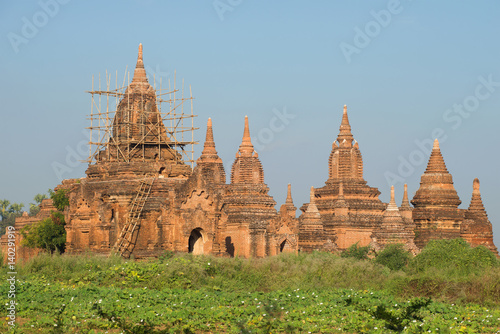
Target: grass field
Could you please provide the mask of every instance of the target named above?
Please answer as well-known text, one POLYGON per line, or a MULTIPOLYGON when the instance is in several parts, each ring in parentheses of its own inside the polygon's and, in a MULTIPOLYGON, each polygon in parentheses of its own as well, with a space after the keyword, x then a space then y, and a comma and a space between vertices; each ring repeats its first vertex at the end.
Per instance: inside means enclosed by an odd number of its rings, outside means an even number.
MULTIPOLYGON (((325 253, 301 254, 287 254, 261 259, 221 258, 168 253, 158 259, 145 261, 126 261, 116 257, 106 258, 89 255, 77 256, 43 255, 17 267, 16 302, 16 333, 309 333, 424 333, 500 333, 500 270, 497 262, 487 267, 479 267, 471 260, 465 270, 453 265, 424 266, 416 258, 403 270, 392 270, 371 260, 358 260, 325 253)), ((0 299, 3 314, 7 315, 8 295, 7 268, 1 268, 0 299)), ((0 332, 9 332, 6 317, 2 316, 0 332)))

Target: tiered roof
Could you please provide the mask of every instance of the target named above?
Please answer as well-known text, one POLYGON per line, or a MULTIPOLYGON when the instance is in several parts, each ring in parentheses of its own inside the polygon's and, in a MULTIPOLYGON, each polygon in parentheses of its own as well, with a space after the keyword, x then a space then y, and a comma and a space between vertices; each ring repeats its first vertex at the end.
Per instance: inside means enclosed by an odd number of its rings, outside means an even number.
POLYGON ((453 184, 452 175, 449 173, 440 150, 439 141, 435 139, 431 155, 426 169, 424 173, 421 177, 420 187, 417 191, 411 202, 415 208, 430 206, 439 207, 457 208, 461 203, 453 184))
POLYGON ((242 142, 236 155, 236 158, 232 166, 231 173, 231 183, 258 184, 264 184, 264 174, 261 162, 258 158, 258 153, 254 149, 251 139, 248 121, 248 117, 245 115, 245 124, 242 142))
POLYGON ((461 236, 473 246, 483 245, 490 249, 495 254, 498 256, 498 251, 493 242, 493 238, 492 225, 489 220, 481 198, 480 189, 480 182, 476 177, 473 182, 473 189, 471 201, 469 207, 465 212, 465 219, 461 226, 461 236))
POLYGON ((205 180, 214 183, 220 183, 222 184, 226 182, 226 176, 222 160, 218 155, 216 150, 215 145, 212 126, 212 121, 210 117, 207 122, 207 128, 206 137, 203 150, 200 156, 197 161, 197 167, 202 168, 202 175, 207 179, 205 180))

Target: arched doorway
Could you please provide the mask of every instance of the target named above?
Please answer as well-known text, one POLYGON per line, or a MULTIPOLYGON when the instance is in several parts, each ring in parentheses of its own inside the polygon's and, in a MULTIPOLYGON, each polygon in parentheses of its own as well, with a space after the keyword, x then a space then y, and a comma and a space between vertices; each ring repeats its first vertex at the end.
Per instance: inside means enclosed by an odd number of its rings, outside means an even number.
POLYGON ((230 236, 229 236, 225 238, 226 252, 232 257, 234 257, 235 249, 234 245, 230 236))
POLYGON ((197 228, 192 230, 188 241, 188 249, 189 253, 192 253, 196 255, 203 254, 203 248, 204 242, 201 228, 197 228))
POLYGON ((290 244, 286 238, 280 245, 280 252, 286 253, 289 252, 293 252, 293 249, 292 249, 290 244))

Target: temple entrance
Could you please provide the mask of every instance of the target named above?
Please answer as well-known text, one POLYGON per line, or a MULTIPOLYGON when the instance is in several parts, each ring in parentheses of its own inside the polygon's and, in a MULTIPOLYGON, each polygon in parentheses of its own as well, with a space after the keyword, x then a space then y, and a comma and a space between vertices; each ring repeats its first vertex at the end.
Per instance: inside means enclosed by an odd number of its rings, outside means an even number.
POLYGON ((232 244, 232 240, 230 236, 229 236, 225 238, 226 252, 232 257, 234 257, 235 248, 233 242, 232 244))
POLYGON ((292 252, 293 250, 290 245, 290 243, 285 239, 280 245, 280 252, 286 253, 288 252, 292 252))
POLYGON ((201 234, 202 230, 201 228, 197 228, 193 230, 192 229, 188 242, 188 252, 196 255, 203 254, 204 252, 203 245, 204 243, 202 233, 201 234))

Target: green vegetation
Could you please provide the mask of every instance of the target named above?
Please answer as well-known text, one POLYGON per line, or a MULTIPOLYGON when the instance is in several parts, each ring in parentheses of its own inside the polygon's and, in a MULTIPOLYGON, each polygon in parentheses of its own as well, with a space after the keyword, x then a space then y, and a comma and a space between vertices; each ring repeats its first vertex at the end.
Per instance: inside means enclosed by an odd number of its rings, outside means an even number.
MULTIPOLYGON (((31 248, 39 248, 43 249, 51 254, 55 252, 62 253, 64 252, 66 240, 65 221, 63 213, 64 209, 70 204, 65 189, 60 189, 55 192, 49 189, 49 191, 51 198, 58 211, 52 211, 50 217, 36 223, 24 227, 20 232, 23 237, 22 245, 31 248)), ((43 200, 43 196, 36 195, 35 199, 43 200)))
POLYGON ((410 253, 404 249, 404 245, 400 244, 390 244, 378 254, 375 259, 375 262, 385 266, 392 270, 401 270, 406 267, 410 259, 410 253))
POLYGON ((53 212, 50 218, 47 218, 37 223, 25 226, 20 232, 23 236, 22 245, 32 248, 40 248, 52 254, 56 251, 60 253, 64 252, 66 240, 66 232, 64 228, 64 216, 58 212, 53 212))
POLYGON ((410 268, 412 272, 421 273, 431 270, 443 277, 460 277, 467 276, 471 274, 479 274, 484 270, 490 267, 500 265, 494 254, 485 247, 481 246, 473 248, 463 239, 453 239, 451 240, 434 240, 428 243, 421 253, 410 262, 410 268))
POLYGON ((369 258, 368 256, 371 250, 370 246, 367 246, 361 247, 357 244, 359 243, 355 243, 341 253, 341 257, 346 258, 354 258, 358 260, 366 260, 369 258))
MULTIPOLYGON (((126 261, 118 257, 101 257, 89 254, 77 256, 43 254, 17 267, 18 330, 23 333, 181 333, 335 333, 418 333, 422 332, 457 333, 495 333, 500 327, 500 269, 498 260, 482 250, 472 249, 460 240, 432 242, 420 255, 408 260, 408 265, 401 270, 388 268, 406 255, 399 246, 387 251, 383 261, 378 259, 358 260, 352 257, 345 258, 332 254, 317 252, 310 254, 287 254, 261 259, 224 258, 167 252, 159 259, 140 261, 126 261), (433 254, 439 249, 451 256, 440 257, 433 254), (471 261, 481 263, 480 270, 470 265, 471 261), (470 269, 445 269, 461 265, 470 269), (456 255, 450 255, 450 249, 456 249, 456 255)), ((0 311, 6 314, 8 284, 5 279, 8 269, 3 268, 0 272, 0 311)), ((3 319, 0 323, 0 333, 8 330, 3 319)))
MULTIPOLYGON (((0 236, 4 234, 7 226, 13 226, 16 218, 21 216, 23 211, 24 204, 20 203, 11 203, 8 199, 0 200, 0 236)), ((44 194, 37 194, 34 198, 34 203, 30 203, 30 207, 29 211, 30 217, 35 215, 40 211, 39 205, 43 199, 48 197, 44 194)))
POLYGON ((9 200, 4 199, 0 201, 0 236, 4 234, 7 226, 13 226, 16 218, 22 216, 22 209, 25 205, 21 203, 13 203, 11 204, 9 200))
POLYGON ((30 203, 29 215, 31 216, 35 216, 40 211, 40 207, 39 206, 43 200, 47 198, 47 195, 43 194, 37 194, 36 196, 35 194, 34 201, 36 203, 30 203))
POLYGON ((67 196, 67 189, 58 189, 55 193, 54 191, 49 189, 50 198, 54 201, 53 202, 54 206, 56 207, 58 211, 63 212, 66 207, 69 206, 69 199, 67 196))

